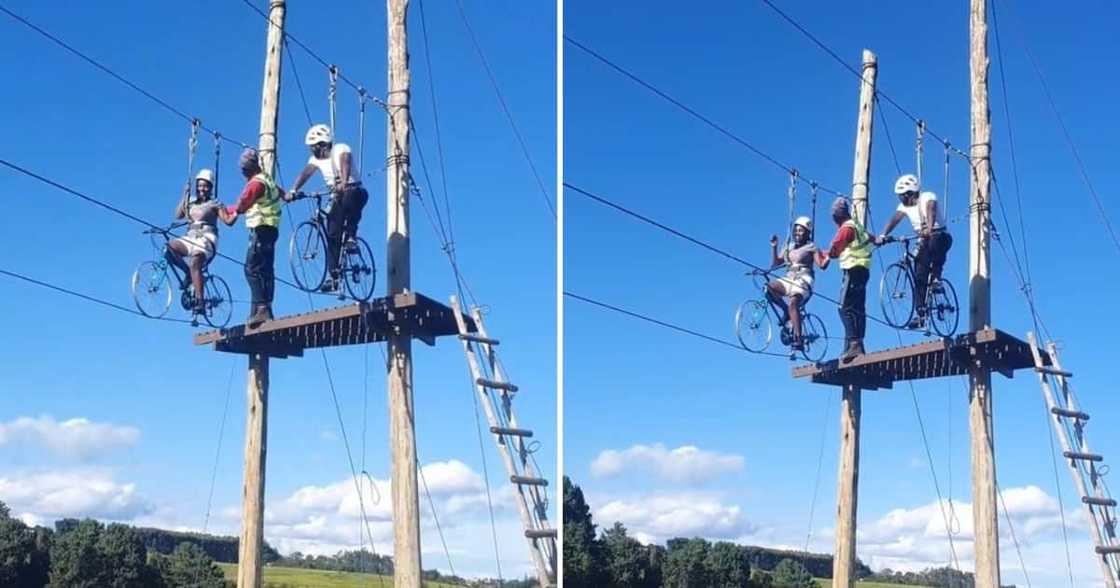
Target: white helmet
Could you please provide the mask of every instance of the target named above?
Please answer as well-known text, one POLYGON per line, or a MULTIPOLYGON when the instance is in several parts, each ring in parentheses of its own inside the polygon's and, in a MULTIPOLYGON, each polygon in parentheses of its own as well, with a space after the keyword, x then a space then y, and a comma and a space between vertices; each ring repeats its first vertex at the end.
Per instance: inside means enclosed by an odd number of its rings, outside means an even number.
POLYGON ((895 187, 895 193, 900 196, 910 192, 918 192, 920 188, 917 177, 911 174, 907 174, 899 177, 896 182, 895 187))
POLYGON ((321 124, 316 124, 309 129, 305 138, 305 144, 309 146, 315 145, 321 143, 333 143, 333 138, 331 130, 327 125, 321 124))
POLYGON ((796 219, 793 224, 794 227, 801 226, 811 233, 812 231, 812 222, 810 218, 806 216, 801 216, 796 219))
POLYGON ((195 181, 202 180, 206 180, 212 186, 214 185, 215 175, 213 171, 209 169, 200 169, 195 178, 195 181))

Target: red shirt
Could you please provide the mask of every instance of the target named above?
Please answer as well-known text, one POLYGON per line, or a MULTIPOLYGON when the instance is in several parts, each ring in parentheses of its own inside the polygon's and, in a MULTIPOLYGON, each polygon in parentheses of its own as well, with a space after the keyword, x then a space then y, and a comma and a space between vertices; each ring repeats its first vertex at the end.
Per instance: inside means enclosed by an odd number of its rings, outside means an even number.
POLYGON ((838 230, 830 245, 828 254, 830 258, 838 258, 845 247, 856 239, 856 231, 850 226, 841 226, 838 230))
POLYGON ((260 198, 266 194, 266 188, 263 183, 255 179, 251 179, 246 185, 235 206, 228 207, 229 214, 238 213, 244 213, 260 198))

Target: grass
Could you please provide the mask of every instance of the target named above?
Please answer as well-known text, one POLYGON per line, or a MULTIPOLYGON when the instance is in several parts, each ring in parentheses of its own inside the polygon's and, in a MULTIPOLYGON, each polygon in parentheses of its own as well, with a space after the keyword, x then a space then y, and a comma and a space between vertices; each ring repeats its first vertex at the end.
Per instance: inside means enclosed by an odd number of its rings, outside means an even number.
MULTIPOLYGON (((384 586, 388 588, 393 587, 393 578, 389 576, 296 568, 264 566, 263 588, 297 587, 302 588, 356 588, 361 587, 380 588, 384 586)), ((228 580, 236 581, 237 564, 219 564, 228 580)), ((430 588, 452 588, 452 584, 424 582, 424 586, 430 588)))

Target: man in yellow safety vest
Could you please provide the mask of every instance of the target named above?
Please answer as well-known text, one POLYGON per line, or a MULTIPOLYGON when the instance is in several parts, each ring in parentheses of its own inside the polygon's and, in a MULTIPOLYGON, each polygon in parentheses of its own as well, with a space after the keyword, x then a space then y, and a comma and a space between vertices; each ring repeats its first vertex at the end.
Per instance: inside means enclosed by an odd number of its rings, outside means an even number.
POLYGON ((866 324, 866 287, 869 277, 872 249, 872 239, 863 226, 852 217, 847 199, 839 197, 832 203, 831 214, 838 230, 827 252, 818 252, 817 264, 822 269, 826 269, 831 259, 839 258, 843 276, 839 313, 845 329, 847 346, 840 358, 845 364, 864 353, 863 341, 866 324))
POLYGON ((246 226, 250 232, 250 241, 244 267, 245 276, 251 291, 251 312, 247 322, 248 328, 255 328, 273 318, 271 305, 273 301, 275 280, 274 269, 275 246, 281 215, 281 199, 283 192, 272 178, 260 168, 258 150, 246 147, 239 159, 239 165, 247 183, 236 204, 228 209, 231 214, 246 214, 246 226))

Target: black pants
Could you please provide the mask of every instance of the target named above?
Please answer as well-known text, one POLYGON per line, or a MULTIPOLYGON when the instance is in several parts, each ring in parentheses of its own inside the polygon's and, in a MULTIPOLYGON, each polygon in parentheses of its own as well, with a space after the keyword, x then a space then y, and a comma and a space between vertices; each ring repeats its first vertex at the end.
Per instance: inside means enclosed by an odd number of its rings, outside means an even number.
POLYGON ((952 244, 952 237, 948 232, 940 231, 934 233, 928 238, 921 241, 915 260, 915 296, 914 301, 917 309, 924 312, 927 288, 931 276, 939 279, 949 250, 952 244))
POLYGON ((274 272, 275 244, 278 238, 278 231, 276 227, 262 225, 250 230, 250 240, 244 268, 246 278, 251 291, 251 300, 253 305, 262 304, 271 304, 274 296, 275 277, 274 272))
POLYGON ((342 242, 345 236, 356 237, 359 223, 361 219, 362 211, 368 200, 368 192, 360 185, 349 187, 336 197, 328 213, 327 220, 327 235, 328 247, 327 266, 332 276, 337 274, 342 242))
POLYGON ((869 278, 869 269, 861 267, 855 267, 844 270, 841 290, 839 314, 845 330, 845 336, 848 341, 858 340, 862 341, 864 337, 866 324, 866 312, 865 308, 866 296, 866 288, 869 278))

